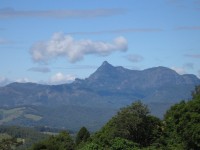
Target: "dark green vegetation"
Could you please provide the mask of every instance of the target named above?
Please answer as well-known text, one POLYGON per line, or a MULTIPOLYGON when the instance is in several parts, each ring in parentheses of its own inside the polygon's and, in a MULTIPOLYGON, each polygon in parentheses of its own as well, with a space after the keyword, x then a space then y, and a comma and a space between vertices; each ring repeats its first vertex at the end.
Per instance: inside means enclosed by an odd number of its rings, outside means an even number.
POLYGON ((75 143, 77 144, 75 145, 78 145, 83 142, 83 143, 87 141, 90 136, 90 134, 88 130, 86 129, 88 128, 82 127, 77 134, 75 143))
POLYGON ((63 131, 58 135, 54 136, 50 136, 49 138, 38 143, 32 146, 31 150, 74 150, 75 146, 73 140, 69 134, 68 132, 64 131, 63 131))
POLYGON ((166 129, 165 127, 166 136, 168 140, 166 144, 168 144, 173 147, 179 147, 179 149, 193 149, 195 150, 200 149, 200 86, 198 86, 193 93, 193 98, 192 100, 187 102, 183 101, 171 107, 171 109, 166 113, 164 122, 166 129))
POLYGON ((150 115, 149 116, 149 111, 146 105, 145 105, 140 102, 136 102, 131 105, 120 110, 117 115, 112 118, 100 131, 96 133, 92 139, 92 142, 88 145, 92 144, 97 145, 103 149, 124 149, 125 147, 129 148, 140 147, 147 147, 157 142, 157 141, 160 137, 162 134, 162 125, 161 121, 157 118, 150 115), (119 144, 121 143, 122 145, 119 144))
POLYGON ((156 150, 154 149, 163 150, 196 150, 200 149, 200 85, 195 90, 192 95, 192 99, 187 102, 183 101, 173 106, 169 109, 165 115, 164 119, 162 120, 149 114, 149 111, 147 106, 139 101, 133 103, 129 106, 123 108, 104 126, 96 133, 89 137, 89 133, 85 127, 81 128, 76 137, 76 141, 75 143, 67 132, 62 132, 58 135, 54 136, 35 144, 32 146, 31 150, 58 150, 124 150, 156 150))
POLYGON ((14 149, 19 150, 25 150, 32 145, 32 144, 48 137, 48 135, 43 134, 37 131, 36 129, 24 127, 10 126, 0 126, 0 149, 3 150, 10 150, 14 149))
POLYGON ((31 83, 14 83, 0 88, 0 124, 7 125, 38 126, 46 126, 69 129, 77 131, 83 126, 87 127, 91 131, 95 131, 99 129, 122 107, 126 106, 140 99, 149 106, 151 113, 160 118, 162 118, 167 109, 172 105, 183 99, 187 100, 191 98, 191 92, 195 86, 200 84, 200 80, 194 75, 180 75, 168 68, 162 67, 157 67, 139 71, 126 69, 122 67, 114 67, 107 62, 104 62, 96 71, 87 78, 82 80, 77 78, 72 84, 52 85, 43 85, 31 83))

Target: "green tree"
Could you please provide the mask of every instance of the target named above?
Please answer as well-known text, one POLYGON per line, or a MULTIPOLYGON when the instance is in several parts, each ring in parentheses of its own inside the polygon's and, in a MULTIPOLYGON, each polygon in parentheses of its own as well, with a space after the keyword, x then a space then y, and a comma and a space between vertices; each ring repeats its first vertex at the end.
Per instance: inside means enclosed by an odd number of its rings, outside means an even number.
POLYGON ((161 129, 162 125, 161 121, 157 118, 150 115, 149 116, 149 111, 146 105, 142 104, 139 100, 131 105, 121 109, 116 116, 115 116, 94 136, 93 141, 99 145, 103 147, 111 147, 112 145, 111 141, 117 137, 120 138, 128 140, 138 144, 141 147, 146 147, 152 144, 160 137, 162 133, 161 129))
POLYGON ((86 127, 82 127, 79 131, 76 137, 76 145, 78 145, 82 142, 86 142, 90 136, 90 134, 86 127))
POLYGON ((159 139, 159 134, 157 133, 161 132, 161 121, 157 118, 149 115, 149 111, 146 105, 143 104, 139 101, 132 104, 132 105, 122 109, 121 110, 118 114, 114 120, 114 124, 116 125, 115 136, 124 138, 139 144, 139 145, 144 147, 147 146, 151 145, 158 137, 159 139))
POLYGON ((71 137, 68 132, 64 131, 63 131, 58 135, 49 137, 49 138, 45 140, 35 144, 32 146, 31 150, 39 150, 43 149, 50 150, 74 150, 74 143, 71 137))
POLYGON ((187 102, 183 101, 171 107, 169 111, 166 114, 164 119, 165 123, 165 131, 166 145, 169 147, 174 147, 179 146, 177 147, 182 147, 182 149, 192 149, 197 150, 195 149, 200 149, 200 86, 198 86, 193 93, 193 99, 187 102))

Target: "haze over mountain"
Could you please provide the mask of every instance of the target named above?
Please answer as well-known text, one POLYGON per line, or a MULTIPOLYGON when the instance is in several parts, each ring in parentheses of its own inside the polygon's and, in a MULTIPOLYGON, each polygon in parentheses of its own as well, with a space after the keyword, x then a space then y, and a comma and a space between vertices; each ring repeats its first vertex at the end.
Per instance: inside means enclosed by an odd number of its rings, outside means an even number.
POLYGON ((82 126, 86 126, 94 130, 100 127, 121 107, 123 107, 137 100, 140 100, 150 106, 152 113, 160 117, 164 114, 167 109, 173 104, 185 99, 186 100, 190 98, 191 93, 195 86, 200 84, 200 80, 194 75, 189 74, 181 75, 170 69, 165 67, 157 67, 139 71, 137 70, 131 70, 121 67, 115 67, 105 61, 95 72, 85 79, 76 79, 73 83, 58 85, 44 85, 32 83, 12 83, 4 87, 0 87, 0 107, 8 109, 15 107, 20 108, 20 115, 7 121, 2 117, 1 124, 37 125, 45 125, 57 127, 64 127, 76 129, 82 126), (41 117, 37 121, 30 117, 29 115, 41 117))

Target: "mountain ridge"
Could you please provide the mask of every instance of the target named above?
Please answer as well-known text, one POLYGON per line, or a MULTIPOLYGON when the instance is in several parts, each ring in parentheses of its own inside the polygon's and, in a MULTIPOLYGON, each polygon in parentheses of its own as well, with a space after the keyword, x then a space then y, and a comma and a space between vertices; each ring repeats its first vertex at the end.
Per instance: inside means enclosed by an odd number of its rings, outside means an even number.
MULTIPOLYGON (((99 122, 96 119, 96 127, 99 127, 120 108, 130 104, 136 100, 140 100, 146 104, 150 105, 150 109, 154 115, 161 117, 170 106, 184 99, 186 100, 190 98, 192 92, 195 87, 200 84, 200 80, 194 75, 188 74, 180 75, 173 70, 162 66, 141 70, 131 70, 120 66, 114 67, 105 60, 100 67, 86 79, 77 79, 73 82, 68 84, 54 85, 45 85, 34 83, 12 83, 6 86, 0 88, 0 108, 7 108, 25 106, 32 106, 37 107, 36 111, 39 116, 45 116, 48 118, 41 109, 45 107, 45 111, 51 110, 60 111, 64 111, 64 109, 59 110, 58 107, 65 106, 67 110, 71 107, 77 108, 81 108, 82 112, 86 112, 89 114, 88 110, 90 107, 94 115, 89 119, 94 119, 95 113, 98 119, 98 113, 93 110, 97 108, 98 112, 106 112, 99 122)), ((78 125, 71 124, 66 126, 74 127, 81 126, 91 126, 81 119, 78 125), (80 123, 84 122, 84 124, 80 123)), ((45 117, 35 123, 41 123, 45 125, 45 120, 50 120, 45 118, 45 117)), ((74 110, 74 117, 81 118, 79 113, 74 110)), ((54 126, 56 125, 51 123, 59 116, 56 116, 49 124, 54 126)), ((57 112, 57 114, 66 114, 65 112, 57 112)), ((85 117, 86 117, 84 113, 81 114, 85 117)), ((69 112, 73 114, 73 110, 69 112)), ((19 123, 21 121, 13 121, 19 123)), ((33 120, 29 124, 33 124, 33 120)))
MULTIPOLYGON (((71 99, 80 99, 79 95, 88 95, 92 96, 97 97, 112 95, 120 96, 121 95, 130 97, 134 100, 135 99, 141 99, 143 100, 148 99, 146 95, 149 92, 151 96, 153 91, 158 91, 164 88, 168 87, 179 88, 183 86, 187 89, 196 85, 200 84, 200 80, 194 75, 188 74, 180 75, 173 70, 166 67, 159 66, 143 70, 131 70, 120 66, 116 67, 113 66, 106 61, 104 61, 100 67, 86 79, 77 79, 73 82, 69 84, 53 85, 46 85, 34 83, 12 83, 4 87, 0 87, 0 102, 4 98, 11 100, 18 103, 18 105, 30 104, 32 105, 39 104, 41 101, 49 103, 53 97, 59 102, 60 101, 65 104, 70 103, 71 99), (31 100, 30 103, 23 102, 24 98, 25 99, 31 100), (137 96, 139 95, 145 95, 143 96, 137 96), (24 103, 20 104, 20 101, 24 103), (62 96, 66 96, 65 98, 62 96)), ((153 100, 145 100, 147 101, 151 101, 153 100)), ((154 102, 157 100, 152 101, 154 102)))
MULTIPOLYGON (((112 72, 114 69, 115 73, 117 71, 122 73, 126 72, 132 72, 137 73, 144 72, 146 73, 154 71, 153 75, 154 74, 156 73, 155 71, 161 72, 165 71, 166 73, 167 71, 172 73, 177 76, 181 76, 185 78, 189 78, 187 77, 191 78, 189 79, 194 78, 192 79, 198 82, 197 80, 200 80, 196 75, 192 74, 185 74, 181 75, 179 74, 175 71, 167 67, 161 66, 153 67, 142 70, 133 70, 125 68, 121 66, 117 66, 115 67, 111 65, 111 64, 106 61, 104 61, 100 67, 93 73, 87 78, 83 79, 77 78, 72 83, 68 83, 58 84, 61 85, 68 85, 72 84, 77 81, 81 81, 86 80, 89 78, 91 78, 94 74, 99 73, 97 74, 102 74, 101 72, 105 73, 105 71, 108 72, 106 71, 112 72)), ((2 87, 7 87, 15 85, 17 86, 20 85, 40 86, 40 85, 45 86, 55 86, 53 85, 43 84, 32 82, 27 82, 23 83, 17 82, 13 82, 6 85, 2 87)), ((1 86, 0 88, 2 88, 1 86)))

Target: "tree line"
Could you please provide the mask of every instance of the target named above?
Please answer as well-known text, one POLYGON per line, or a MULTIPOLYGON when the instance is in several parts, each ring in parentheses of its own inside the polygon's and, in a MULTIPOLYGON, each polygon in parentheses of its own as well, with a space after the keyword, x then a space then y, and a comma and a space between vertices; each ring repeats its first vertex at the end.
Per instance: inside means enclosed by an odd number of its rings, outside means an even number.
POLYGON ((75 138, 74 138, 66 131, 62 131, 57 135, 53 135, 46 139, 36 143, 29 150, 140 150, 156 150, 154 149, 163 150, 172 150, 176 149, 185 150, 195 150, 200 149, 200 86, 197 86, 192 94, 192 99, 188 101, 182 101, 179 103, 172 106, 166 113, 163 120, 151 115, 149 110, 147 106, 140 101, 135 102, 128 106, 123 108, 98 131, 94 134, 90 135, 89 131, 84 127, 80 129, 75 138))

